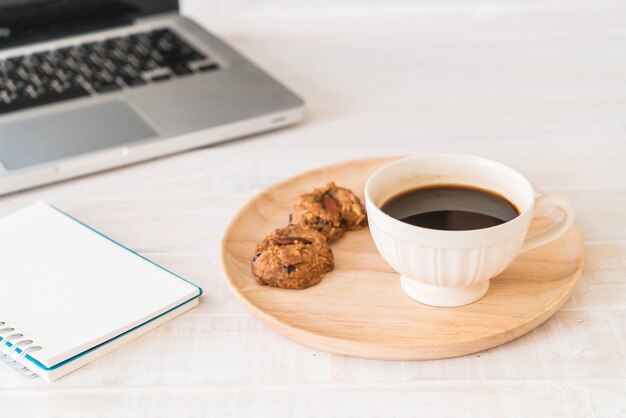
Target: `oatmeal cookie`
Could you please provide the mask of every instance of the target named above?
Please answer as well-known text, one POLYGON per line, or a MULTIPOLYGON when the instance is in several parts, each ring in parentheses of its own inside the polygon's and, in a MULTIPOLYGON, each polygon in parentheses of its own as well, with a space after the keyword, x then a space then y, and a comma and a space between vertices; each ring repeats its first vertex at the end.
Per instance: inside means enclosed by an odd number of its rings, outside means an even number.
POLYGON ((340 238, 346 229, 353 230, 359 229, 367 224, 366 212, 358 197, 349 190, 338 186, 331 182, 327 184, 324 188, 316 189, 312 192, 300 196, 296 202, 292 211, 291 222, 304 227, 314 229, 322 233, 330 242, 340 238))
POLYGON ((349 230, 357 230, 362 228, 367 225, 367 220, 366 211, 360 200, 351 190, 341 187, 336 186, 334 182, 326 184, 325 193, 333 197, 339 204, 340 208, 341 220, 344 226, 349 230))
POLYGON ((296 202, 293 208, 290 220, 293 224, 299 225, 305 228, 316 230, 324 235, 330 242, 338 239, 344 234, 344 229, 341 219, 341 208, 338 202, 331 196, 327 194, 321 189, 317 189, 311 193, 301 195, 296 202))
POLYGON ((332 252, 324 236, 315 230, 307 229, 294 225, 290 226, 276 230, 257 244, 256 252, 252 260, 252 270, 258 284, 291 289, 303 289, 314 285, 320 282, 325 274, 331 271, 334 267, 334 260, 332 252))

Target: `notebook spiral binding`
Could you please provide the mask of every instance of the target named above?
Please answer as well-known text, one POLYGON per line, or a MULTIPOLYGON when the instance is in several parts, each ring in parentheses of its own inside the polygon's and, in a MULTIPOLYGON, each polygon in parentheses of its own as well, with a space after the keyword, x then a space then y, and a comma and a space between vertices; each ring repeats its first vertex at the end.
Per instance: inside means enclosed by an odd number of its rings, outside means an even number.
POLYGON ((18 332, 12 327, 0 320, 0 344, 0 359, 13 367, 26 377, 34 377, 38 376, 25 365, 25 361, 26 355, 34 351, 42 350, 42 347, 34 345, 33 341, 24 337, 24 335, 18 332), (20 352, 16 351, 19 347, 20 352))

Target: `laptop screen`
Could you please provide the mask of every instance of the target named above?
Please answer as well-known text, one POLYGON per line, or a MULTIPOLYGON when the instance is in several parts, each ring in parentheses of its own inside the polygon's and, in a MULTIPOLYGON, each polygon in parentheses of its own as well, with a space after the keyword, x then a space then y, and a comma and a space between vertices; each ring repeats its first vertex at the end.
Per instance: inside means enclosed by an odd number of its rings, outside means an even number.
POLYGON ((0 0, 0 48, 37 41, 120 25, 127 24, 137 17, 178 10, 178 0, 0 0))

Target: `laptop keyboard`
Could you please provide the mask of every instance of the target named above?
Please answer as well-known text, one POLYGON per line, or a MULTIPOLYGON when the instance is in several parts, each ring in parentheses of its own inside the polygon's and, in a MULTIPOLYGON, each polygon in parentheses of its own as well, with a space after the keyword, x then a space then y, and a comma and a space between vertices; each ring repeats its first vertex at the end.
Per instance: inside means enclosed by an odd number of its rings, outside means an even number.
POLYGON ((218 69, 218 64, 192 47, 169 29, 161 29, 115 38, 0 60, 0 114, 85 96, 96 95, 126 88, 131 88, 149 83, 159 83, 175 78, 218 69))

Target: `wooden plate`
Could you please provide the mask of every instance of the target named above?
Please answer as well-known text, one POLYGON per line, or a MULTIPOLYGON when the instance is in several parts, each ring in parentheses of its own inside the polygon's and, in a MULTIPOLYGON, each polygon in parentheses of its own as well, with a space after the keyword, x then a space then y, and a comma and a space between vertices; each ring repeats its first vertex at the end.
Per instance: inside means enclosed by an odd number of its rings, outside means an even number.
MULTIPOLYGON (((234 218, 223 236, 221 252, 222 269, 232 290, 258 319, 280 334, 314 348, 351 356, 375 359, 414 360, 452 357, 480 351, 508 342, 532 330, 553 315, 570 295, 580 276, 584 262, 583 241, 575 225, 567 234, 550 244, 519 256, 507 270, 492 280, 487 295, 474 304, 455 308, 439 308, 423 305, 410 299, 400 288, 399 276, 379 255, 367 229, 348 233, 332 246, 337 268, 325 277, 320 284, 304 290, 287 290, 257 285, 251 272, 250 264, 256 243, 273 229, 287 224, 291 207, 298 195, 333 181, 356 192, 361 198, 366 180, 378 167, 394 159, 385 158, 354 161, 333 165, 299 175, 269 188, 246 204, 234 218)), ((530 236, 558 222, 561 215, 556 209, 539 214, 531 226, 530 236)))

